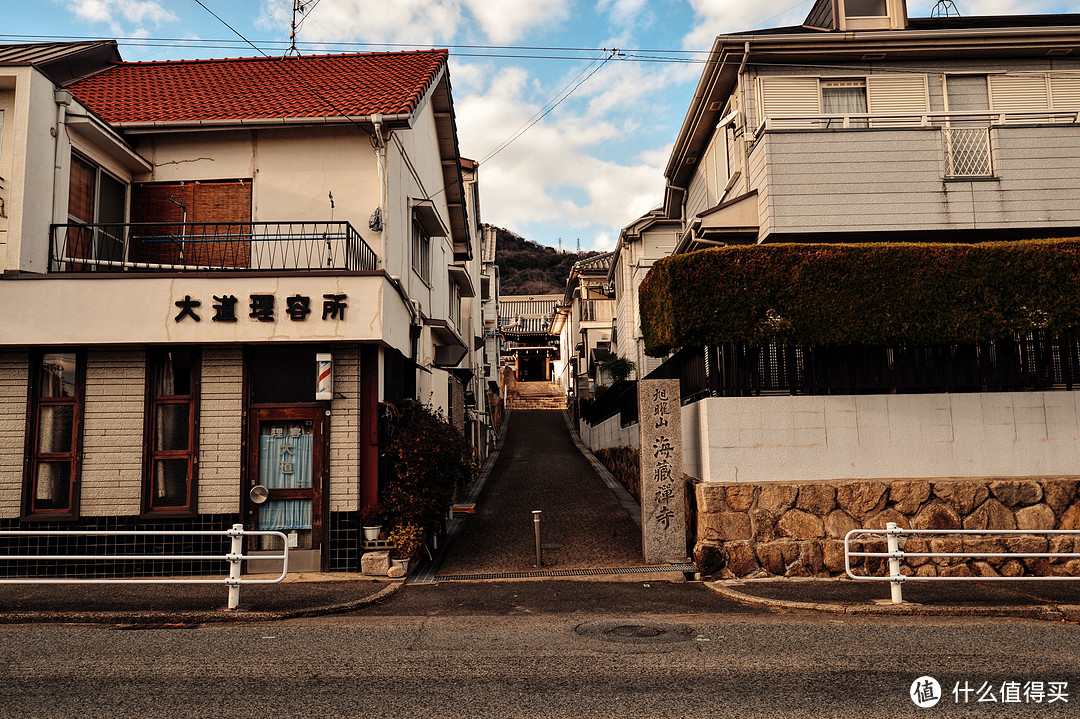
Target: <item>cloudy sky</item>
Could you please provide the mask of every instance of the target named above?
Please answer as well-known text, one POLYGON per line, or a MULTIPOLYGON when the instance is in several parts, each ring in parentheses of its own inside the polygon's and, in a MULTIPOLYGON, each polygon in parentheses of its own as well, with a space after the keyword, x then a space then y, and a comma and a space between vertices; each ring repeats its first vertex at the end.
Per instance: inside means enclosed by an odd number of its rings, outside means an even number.
MULTIPOLYGON (((438 47, 451 49, 451 74, 462 154, 480 161, 482 219, 544 244, 573 249, 612 249, 621 227, 661 203, 664 167, 702 68, 701 61, 716 34, 801 23, 814 0, 354 0, 307 0, 296 37, 301 54, 438 47)), ((268 55, 280 55, 287 49, 293 0, 35 0, 4 20, 0 42, 93 38, 118 38, 124 59, 132 61, 268 55)), ((1076 8, 1064 0, 953 0, 962 15, 1071 12, 1076 8)), ((936 0, 907 0, 910 16, 928 16, 936 0)))

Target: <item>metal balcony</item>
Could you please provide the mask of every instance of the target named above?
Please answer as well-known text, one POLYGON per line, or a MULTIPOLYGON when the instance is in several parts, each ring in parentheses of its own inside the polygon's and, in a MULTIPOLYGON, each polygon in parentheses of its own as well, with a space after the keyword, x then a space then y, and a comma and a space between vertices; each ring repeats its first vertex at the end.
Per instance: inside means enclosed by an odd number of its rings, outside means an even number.
POLYGON ((292 272, 321 270, 370 271, 377 269, 377 256, 349 222, 243 222, 221 223, 158 223, 60 224, 51 227, 49 272, 138 272, 235 271, 239 270, 292 272))

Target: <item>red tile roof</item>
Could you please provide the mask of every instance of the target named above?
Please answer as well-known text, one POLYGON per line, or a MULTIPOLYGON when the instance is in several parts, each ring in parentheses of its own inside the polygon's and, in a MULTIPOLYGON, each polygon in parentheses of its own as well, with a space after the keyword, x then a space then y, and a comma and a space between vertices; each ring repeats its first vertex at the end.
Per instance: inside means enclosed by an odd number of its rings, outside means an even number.
POLYGON ((314 118, 412 113, 448 59, 446 49, 414 52, 345 54, 316 56, 123 63, 68 87, 80 101, 110 123, 195 122, 199 121, 289 118, 314 118))

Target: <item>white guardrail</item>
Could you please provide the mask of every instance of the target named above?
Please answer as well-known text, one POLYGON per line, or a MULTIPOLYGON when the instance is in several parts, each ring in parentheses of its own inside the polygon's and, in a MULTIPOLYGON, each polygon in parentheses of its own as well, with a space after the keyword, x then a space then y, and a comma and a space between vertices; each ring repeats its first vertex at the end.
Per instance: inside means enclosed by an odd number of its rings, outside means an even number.
POLYGON ((192 554, 172 555, 155 554, 147 555, 122 554, 116 555, 40 555, 10 554, 0 555, 0 560, 41 561, 121 561, 144 560, 177 561, 223 561, 229 563, 229 576, 224 578, 158 578, 154 577, 128 578, 0 578, 0 584, 222 584, 228 585, 228 609, 235 610, 239 603, 239 587, 244 584, 275 584, 284 580, 288 572, 288 540, 285 534, 277 531, 247 530, 240 524, 234 524, 230 530, 208 530, 204 531, 108 530, 0 530, 0 537, 45 536, 71 537, 70 536, 224 536, 231 538, 230 552, 225 555, 196 555, 192 554), (241 564, 244 559, 271 560, 283 560, 281 575, 270 579, 245 579, 241 577, 241 564), (251 557, 243 555, 243 539, 247 536, 277 536, 281 538, 283 549, 282 554, 261 554, 251 557))
POLYGON ((900 570, 901 561, 909 557, 948 558, 994 558, 999 557, 1022 558, 1080 558, 1080 552, 905 552, 901 546, 904 537, 914 535, 973 535, 986 536, 1003 535, 1007 536, 1026 535, 1057 536, 1080 535, 1080 530, 961 530, 957 529, 935 530, 906 529, 888 522, 885 529, 857 529, 849 531, 844 537, 845 565, 846 573, 851 579, 869 581, 886 581, 891 583, 891 599, 894 604, 903 603, 901 585, 906 581, 997 581, 1011 580, 1015 581, 1080 580, 1077 576, 1021 576, 1017 577, 995 576, 968 576, 928 577, 903 575, 900 570), (889 575, 883 576, 855 575, 852 570, 850 561, 852 557, 888 559, 889 575), (850 545, 851 537, 861 535, 884 536, 887 542, 887 552, 852 551, 850 545))

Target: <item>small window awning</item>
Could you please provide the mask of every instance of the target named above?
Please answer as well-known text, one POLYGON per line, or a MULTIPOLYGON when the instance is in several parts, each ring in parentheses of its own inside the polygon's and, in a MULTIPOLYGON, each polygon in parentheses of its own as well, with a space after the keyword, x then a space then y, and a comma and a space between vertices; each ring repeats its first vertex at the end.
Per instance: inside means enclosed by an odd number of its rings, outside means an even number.
POLYGON ((444 225, 435 206, 433 201, 424 199, 411 198, 410 202, 414 216, 429 236, 434 237, 447 237, 449 232, 444 225))
POLYGON ((430 328, 434 347, 434 366, 442 368, 449 368, 456 367, 469 351, 468 347, 456 330, 444 319, 424 318, 424 325, 430 328))
POLYGON ((461 297, 476 297, 475 287, 467 267, 465 265, 456 263, 448 265, 448 272, 451 278, 459 286, 461 297))
POLYGON ((706 246, 721 244, 745 244, 756 241, 759 231, 758 201, 756 189, 699 213, 693 220, 676 249, 676 253, 691 251, 706 246))

